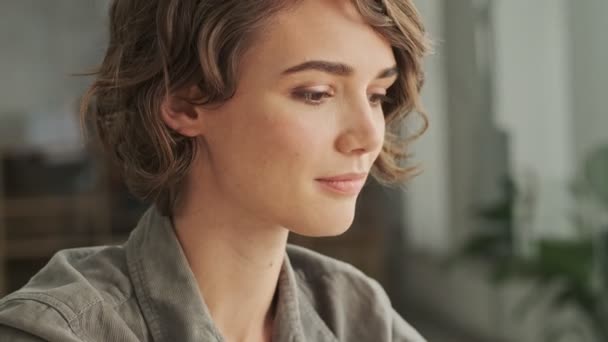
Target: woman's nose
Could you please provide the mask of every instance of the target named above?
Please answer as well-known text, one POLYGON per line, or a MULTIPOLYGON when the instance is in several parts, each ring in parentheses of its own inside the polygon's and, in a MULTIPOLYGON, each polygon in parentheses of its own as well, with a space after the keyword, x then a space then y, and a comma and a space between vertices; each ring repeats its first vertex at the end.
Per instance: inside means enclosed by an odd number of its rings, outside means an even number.
POLYGON ((344 106, 343 111, 340 116, 341 118, 340 132, 336 141, 336 147, 338 151, 344 154, 364 154, 379 151, 384 141, 385 125, 384 116, 380 108, 373 107, 365 96, 364 100, 352 101, 350 106, 344 106))

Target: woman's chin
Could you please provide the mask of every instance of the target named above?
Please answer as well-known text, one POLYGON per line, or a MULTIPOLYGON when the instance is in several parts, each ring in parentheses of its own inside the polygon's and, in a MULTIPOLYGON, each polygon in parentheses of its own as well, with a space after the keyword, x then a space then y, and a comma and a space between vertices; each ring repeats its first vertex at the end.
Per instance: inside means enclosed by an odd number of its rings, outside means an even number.
POLYGON ((308 237, 327 237, 338 236, 346 232, 352 225, 354 217, 354 211, 352 214, 337 216, 338 215, 333 215, 317 222, 306 222, 305 224, 293 225, 290 229, 291 232, 308 237))

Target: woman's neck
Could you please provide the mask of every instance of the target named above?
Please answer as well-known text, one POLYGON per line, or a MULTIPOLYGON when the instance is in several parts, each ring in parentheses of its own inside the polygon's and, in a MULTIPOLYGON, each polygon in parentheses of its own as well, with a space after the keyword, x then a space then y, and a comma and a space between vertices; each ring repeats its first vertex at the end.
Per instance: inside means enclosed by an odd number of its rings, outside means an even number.
POLYGON ((237 215, 233 210, 215 198, 214 203, 203 203, 206 201, 196 201, 196 207, 184 207, 173 216, 174 228, 198 284, 199 288, 216 326, 228 341, 239 341, 257 339, 269 341, 274 317, 274 303, 279 275, 284 258, 288 234, 288 229, 253 222, 237 215))

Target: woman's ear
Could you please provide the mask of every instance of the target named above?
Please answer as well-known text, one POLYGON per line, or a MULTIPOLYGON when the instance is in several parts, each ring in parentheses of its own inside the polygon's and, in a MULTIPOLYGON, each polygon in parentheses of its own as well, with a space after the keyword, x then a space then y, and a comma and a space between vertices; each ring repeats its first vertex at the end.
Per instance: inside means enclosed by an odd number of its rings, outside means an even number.
POLYGON ((192 86, 174 93, 166 95, 160 105, 160 114, 163 121, 168 127, 186 137, 194 137, 202 135, 204 126, 202 111, 202 106, 195 105, 194 100, 200 97, 200 92, 196 86, 192 86))

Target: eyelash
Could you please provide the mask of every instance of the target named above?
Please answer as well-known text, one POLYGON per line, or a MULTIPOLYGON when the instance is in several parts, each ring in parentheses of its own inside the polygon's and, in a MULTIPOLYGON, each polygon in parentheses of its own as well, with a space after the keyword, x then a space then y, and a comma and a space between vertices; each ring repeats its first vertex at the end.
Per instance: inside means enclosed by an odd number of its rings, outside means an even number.
MULTIPOLYGON (((331 98, 333 95, 328 92, 306 91, 294 92, 294 96, 299 99, 310 105, 317 106, 323 104, 323 99, 327 98, 331 98), (310 98, 321 95, 321 99, 314 100, 310 98)), ((391 102, 391 98, 383 94, 372 94, 371 97, 378 99, 375 101, 370 101, 373 106, 379 106, 385 103, 391 102)))

